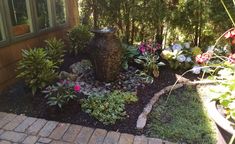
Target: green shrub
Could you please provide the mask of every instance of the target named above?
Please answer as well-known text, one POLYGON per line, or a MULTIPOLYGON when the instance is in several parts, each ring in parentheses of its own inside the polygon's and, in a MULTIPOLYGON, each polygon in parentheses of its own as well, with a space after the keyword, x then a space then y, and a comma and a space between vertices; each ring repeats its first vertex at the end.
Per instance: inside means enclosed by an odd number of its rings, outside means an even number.
POLYGON ((22 60, 20 60, 17 70, 19 73, 18 78, 23 78, 28 86, 32 89, 33 96, 35 94, 38 89, 42 89, 43 88, 55 79, 58 74, 56 73, 56 69, 57 67, 55 63, 49 59, 45 50, 46 49, 40 48, 33 48, 35 49, 23 50, 22 53, 22 60))
POLYGON ((63 41, 60 39, 57 40, 56 38, 50 38, 52 39, 45 40, 46 46, 46 48, 47 54, 50 60, 51 60, 58 65, 58 66, 62 64, 63 62, 64 52, 65 54, 64 46, 65 46, 63 41))
POLYGON ((131 59, 134 59, 134 56, 137 56, 139 54, 138 50, 135 46, 131 46, 126 44, 122 44, 123 51, 124 53, 122 61, 122 68, 126 70, 127 70, 129 66, 128 64, 131 59))
POLYGON ((83 99, 81 102, 81 106, 84 111, 97 119, 101 122, 106 125, 111 124, 115 124, 117 120, 120 120, 124 118, 124 116, 126 116, 125 108, 125 104, 133 102, 135 102, 138 100, 136 96, 131 93, 127 92, 126 92, 115 91, 111 93, 107 93, 106 95, 92 95, 87 98, 89 99, 83 99))
POLYGON ((86 48, 89 41, 92 35, 91 34, 89 31, 89 28, 85 26, 81 25, 79 26, 77 26, 70 30, 68 35, 72 46, 69 50, 70 53, 74 53, 76 55, 81 52, 83 52, 85 48, 86 48))
POLYGON ((49 86, 42 92, 46 94, 45 98, 46 97, 48 100, 47 104, 48 103, 51 106, 59 106, 57 107, 62 108, 63 105, 69 102, 69 101, 74 99, 78 97, 77 96, 76 93, 80 91, 80 86, 73 82, 67 81, 68 80, 64 80, 60 82, 55 83, 57 84, 55 85, 49 86))

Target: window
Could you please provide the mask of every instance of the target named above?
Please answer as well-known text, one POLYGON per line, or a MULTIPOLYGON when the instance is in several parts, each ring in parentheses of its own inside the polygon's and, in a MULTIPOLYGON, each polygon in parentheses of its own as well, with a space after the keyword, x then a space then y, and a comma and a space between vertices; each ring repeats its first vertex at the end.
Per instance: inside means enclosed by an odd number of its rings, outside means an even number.
POLYGON ((50 8, 50 5, 49 0, 36 0, 37 17, 38 28, 39 30, 44 29, 48 29, 46 28, 52 27, 53 23, 52 25, 52 16, 50 10, 49 12, 50 8))
POLYGON ((28 0, 8 0, 8 4, 10 13, 12 27, 11 29, 13 36, 17 36, 26 34, 32 32, 31 15, 30 11, 29 2, 28 0))
POLYGON ((64 26, 67 20, 67 3, 70 1, 64 0, 0 0, 0 47, 11 42, 13 42, 29 38, 45 31, 52 30, 57 27, 64 26))
POLYGON ((56 24, 64 24, 66 21, 66 11, 65 0, 55 0, 55 4, 56 18, 56 24))
POLYGON ((0 14, 0 41, 6 40, 5 39, 5 37, 3 29, 3 22, 1 12, 0 14))

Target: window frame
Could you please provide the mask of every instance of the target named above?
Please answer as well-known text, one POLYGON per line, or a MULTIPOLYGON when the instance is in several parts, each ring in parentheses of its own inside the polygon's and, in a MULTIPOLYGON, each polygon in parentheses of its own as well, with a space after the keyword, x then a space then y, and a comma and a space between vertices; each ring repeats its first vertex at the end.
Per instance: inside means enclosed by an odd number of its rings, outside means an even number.
POLYGON ((68 2, 67 0, 63 0, 65 1, 65 14, 66 20, 65 18, 65 23, 61 24, 56 24, 56 17, 55 4, 55 0, 47 0, 50 5, 50 8, 48 5, 48 13, 50 17, 50 14, 52 19, 51 22, 51 27, 44 29, 39 29, 38 25, 39 25, 36 18, 37 14, 36 4, 36 0, 26 0, 26 3, 28 3, 29 9, 28 16, 31 21, 31 24, 32 30, 28 33, 22 35, 16 36, 13 35, 11 31, 12 25, 10 14, 10 9, 8 4, 8 0, 0 0, 0 13, 2 14, 3 24, 3 29, 5 36, 5 40, 1 41, 0 42, 0 48, 11 44, 14 43, 32 38, 33 38, 42 34, 53 32, 62 28, 63 28, 67 27, 69 23, 68 6, 68 2))

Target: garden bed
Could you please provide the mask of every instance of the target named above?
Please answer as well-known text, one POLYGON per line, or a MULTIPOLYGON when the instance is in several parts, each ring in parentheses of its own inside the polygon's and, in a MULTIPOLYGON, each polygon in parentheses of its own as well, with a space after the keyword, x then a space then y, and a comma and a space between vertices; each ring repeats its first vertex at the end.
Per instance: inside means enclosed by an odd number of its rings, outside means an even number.
MULTIPOLYGON (((139 86, 137 89, 138 102, 131 104, 126 105, 126 111, 128 116, 126 119, 119 121, 113 125, 103 125, 102 123, 91 117, 86 113, 82 111, 80 106, 79 101, 72 101, 68 104, 64 106, 62 110, 53 108, 47 105, 47 101, 42 93, 38 93, 34 96, 32 96, 30 89, 27 88, 23 82, 19 82, 13 86, 7 91, 1 94, 0 99, 0 111, 5 112, 9 112, 19 114, 23 114, 34 117, 43 118, 49 120, 53 120, 57 121, 77 124, 87 126, 107 129, 108 130, 123 132, 134 134, 140 134, 143 132, 136 130, 136 122, 140 113, 144 110, 143 109, 155 93, 167 86, 174 84, 176 80, 175 72, 170 69, 169 67, 165 66, 160 69, 160 76, 156 79, 155 79, 153 84, 144 86, 139 86)), ((61 69, 62 70, 68 71, 70 65, 87 57, 82 56, 72 57, 74 56, 67 55, 65 57, 65 61, 61 69)), ((197 76, 189 74, 185 76, 191 79, 195 79, 197 76)), ((83 98, 83 96, 80 97, 83 98)))

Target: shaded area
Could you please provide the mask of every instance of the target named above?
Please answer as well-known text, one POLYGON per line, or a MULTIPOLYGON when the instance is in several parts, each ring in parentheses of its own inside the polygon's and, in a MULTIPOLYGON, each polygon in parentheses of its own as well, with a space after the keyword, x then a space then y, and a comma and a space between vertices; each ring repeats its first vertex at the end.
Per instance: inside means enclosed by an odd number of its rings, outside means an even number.
POLYGON ((213 127, 212 121, 208 117, 206 111, 203 106, 203 104, 198 94, 197 93, 196 88, 192 87, 184 87, 174 91, 168 98, 168 95, 162 96, 159 101, 154 107, 152 112, 151 112, 149 121, 147 125, 146 134, 152 137, 156 137, 170 140, 175 142, 182 143, 203 143, 212 144, 216 143, 215 127, 213 127))

